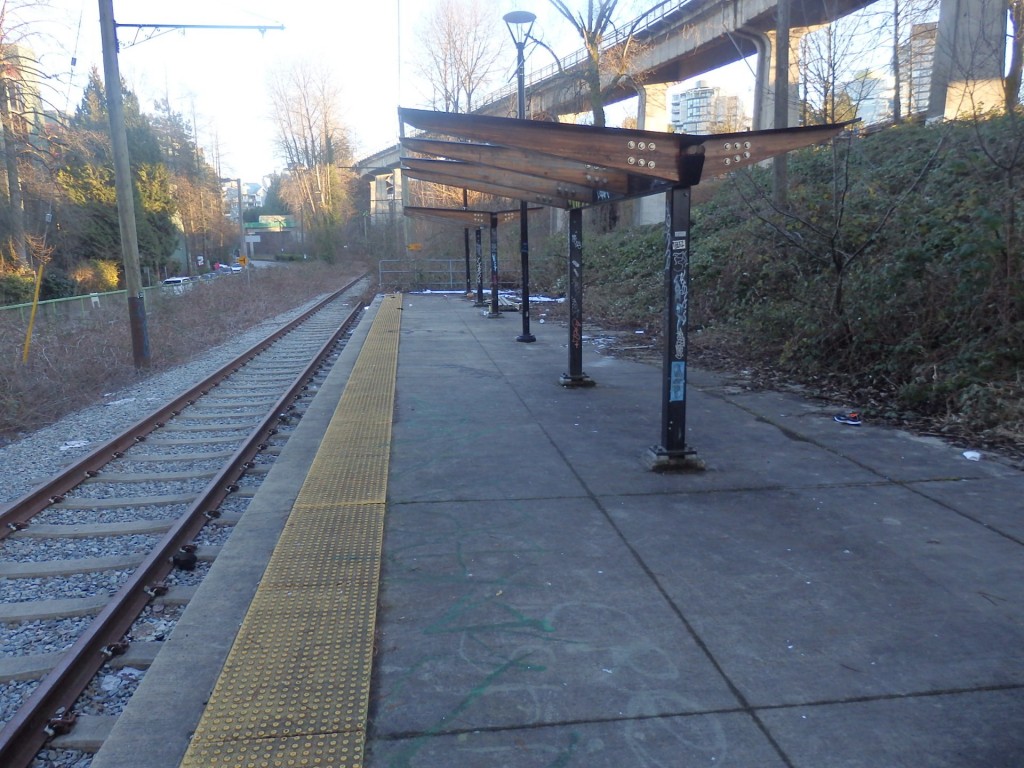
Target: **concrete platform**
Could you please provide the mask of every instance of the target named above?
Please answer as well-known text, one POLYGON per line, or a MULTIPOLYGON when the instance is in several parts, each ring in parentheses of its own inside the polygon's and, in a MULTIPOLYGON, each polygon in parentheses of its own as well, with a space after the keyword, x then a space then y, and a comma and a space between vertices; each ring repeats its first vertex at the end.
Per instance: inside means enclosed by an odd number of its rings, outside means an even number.
POLYGON ((786 395, 742 392, 720 376, 693 373, 687 414, 688 442, 708 465, 705 473, 661 474, 645 470, 643 452, 660 437, 660 368, 587 354, 583 368, 597 386, 570 390, 557 385, 568 361, 565 329, 533 324, 536 344, 515 343, 519 318, 487 319, 460 298, 410 295, 404 305, 373 699, 367 766, 433 768, 456 766, 675 766, 924 767, 1024 766, 1024 474, 993 461, 970 462, 955 448, 881 427, 839 425, 830 410, 786 395))
MULTIPOLYGON (((517 343, 518 316, 490 319, 460 296, 408 295, 404 300, 366 767, 371 768, 730 766, 745 768, 988 768, 1024 766, 1024 472, 995 460, 968 461, 957 448, 878 426, 837 425, 829 409, 785 394, 744 392, 725 378, 694 370, 688 393, 688 441, 708 467, 702 473, 660 474, 645 469, 645 453, 660 437, 660 368, 585 353, 584 369, 597 386, 570 390, 558 385, 567 364, 566 330, 553 324, 534 325, 535 344, 517 343)), ((176 684, 151 673, 92 768, 136 767, 142 753, 149 768, 176 766, 259 574, 259 559, 308 465, 358 343, 358 334, 342 362, 257 496, 153 669, 178 670, 176 684), (221 617, 215 633, 204 613, 221 617)))

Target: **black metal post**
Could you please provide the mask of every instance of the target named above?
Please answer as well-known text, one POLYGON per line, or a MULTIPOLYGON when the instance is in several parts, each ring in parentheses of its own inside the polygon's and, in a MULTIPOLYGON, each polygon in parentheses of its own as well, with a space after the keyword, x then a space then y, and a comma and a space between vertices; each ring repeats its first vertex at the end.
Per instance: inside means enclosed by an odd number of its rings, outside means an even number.
POLYGON ((465 227, 464 232, 465 271, 465 294, 467 298, 472 297, 470 257, 470 229, 465 227))
MULTIPOLYGON (((470 258, 470 230, 467 226, 464 230, 465 271, 465 291, 467 298, 472 297, 470 258)), ((468 210, 468 191, 465 187, 463 190, 463 210, 468 210)))
MULTIPOLYGON (((528 201, 520 201, 520 242, 522 293, 521 300, 522 332, 515 341, 529 343, 537 340, 530 330, 529 261, 528 226, 528 201)), ((516 41, 517 55, 518 107, 518 119, 525 119, 525 40, 516 41)))
POLYGON ((570 387, 593 386, 595 382, 584 374, 582 368, 582 330, 583 324, 582 315, 583 293, 582 271, 583 263, 583 229, 582 225, 583 215, 583 208, 570 208, 569 213, 568 240, 568 287, 569 309, 569 371, 561 377, 560 382, 563 386, 570 387))
POLYGON ((690 469, 703 469, 703 464, 685 444, 686 410, 686 369, 688 356, 689 271, 690 216, 691 194, 689 187, 677 186, 666 193, 666 244, 664 274, 666 300, 664 338, 661 445, 650 448, 651 468, 657 470, 690 469))
POLYGON ((490 245, 491 267, 491 304, 490 311, 486 316, 490 318, 497 318, 501 316, 498 299, 498 263, 497 259, 498 249, 498 215, 492 212, 490 215, 490 245))
POLYGON ((486 305, 483 293, 483 274, 482 251, 482 228, 477 228, 475 232, 476 275, 476 298, 475 307, 482 307, 486 305))

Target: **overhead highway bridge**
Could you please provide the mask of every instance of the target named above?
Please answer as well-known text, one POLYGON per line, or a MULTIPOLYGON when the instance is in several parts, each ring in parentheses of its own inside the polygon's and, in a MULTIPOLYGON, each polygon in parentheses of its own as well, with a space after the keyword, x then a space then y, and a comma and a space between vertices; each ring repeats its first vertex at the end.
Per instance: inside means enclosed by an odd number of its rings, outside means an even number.
MULTIPOLYGON (((670 130, 665 118, 667 90, 673 84, 698 76, 756 54, 756 77, 753 130, 774 128, 774 49, 777 0, 665 0, 633 22, 619 26, 622 37, 628 29, 643 45, 636 69, 644 73, 644 84, 638 88, 623 85, 608 95, 608 104, 639 96, 638 127, 653 130, 670 130)), ((953 118, 966 109, 999 106, 1001 98, 1006 20, 993 3, 982 0, 941 0, 938 34, 933 64, 929 119, 953 118)), ((527 117, 552 119, 585 111, 574 76, 585 66, 586 52, 581 50, 563 58, 560 63, 531 72, 526 80, 527 117)), ((403 190, 400 168, 400 146, 395 144, 357 162, 355 171, 370 184, 370 221, 401 214, 403 190)), ((798 76, 795 41, 812 30, 872 4, 864 0, 791 0, 790 83, 795 86, 798 76)), ((508 117, 516 115, 516 89, 512 85, 493 94, 474 114, 508 117)), ((798 125, 798 101, 792 98, 787 125, 798 125)), ((614 36, 605 42, 610 48, 623 40, 614 36)))

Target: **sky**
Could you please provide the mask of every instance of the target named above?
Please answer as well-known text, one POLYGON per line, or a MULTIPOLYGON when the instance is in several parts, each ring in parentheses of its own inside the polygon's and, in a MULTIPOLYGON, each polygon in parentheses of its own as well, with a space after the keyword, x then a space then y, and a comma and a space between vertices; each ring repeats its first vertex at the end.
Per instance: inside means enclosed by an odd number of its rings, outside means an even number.
MULTIPOLYGON (((271 72, 303 59, 324 62, 330 66, 347 107, 342 118, 351 130, 358 158, 396 143, 398 133, 397 106, 426 107, 426 90, 417 74, 417 58, 423 54, 421 30, 435 0, 177 0, 173 3, 144 0, 113 0, 115 22, 123 24, 267 26, 265 33, 249 29, 181 30, 118 29, 120 71, 129 88, 140 98, 144 111, 151 111, 154 100, 167 98, 175 111, 195 122, 199 142, 212 163, 219 157, 221 175, 253 182, 283 167, 275 152, 269 108, 262 95, 271 72)), ((22 0, 33 5, 31 17, 32 44, 48 73, 63 75, 51 97, 57 108, 75 110, 92 66, 102 71, 98 0, 22 0)), ((495 22, 503 38, 509 36, 500 17, 511 10, 530 10, 539 16, 533 32, 563 55, 579 47, 567 22, 555 14, 547 0, 490 0, 495 22)), ((551 60, 543 50, 533 51, 526 68, 547 66, 551 60)), ((514 76, 515 52, 509 39, 506 51, 510 63, 502 78, 514 76)), ((631 11, 622 18, 632 18, 650 2, 623 2, 631 11)))

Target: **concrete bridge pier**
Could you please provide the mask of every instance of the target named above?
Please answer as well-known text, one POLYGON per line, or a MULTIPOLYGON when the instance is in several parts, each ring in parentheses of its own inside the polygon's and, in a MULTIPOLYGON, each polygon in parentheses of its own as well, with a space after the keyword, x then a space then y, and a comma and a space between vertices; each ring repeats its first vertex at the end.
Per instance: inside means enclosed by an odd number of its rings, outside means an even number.
POLYGON ((799 72, 799 52, 801 39, 821 26, 794 28, 790 30, 789 82, 789 103, 787 126, 776 126, 774 117, 775 101, 775 65, 774 46, 777 35, 775 31, 764 32, 747 28, 737 29, 733 34, 751 42, 757 51, 757 60, 755 76, 755 93, 753 111, 752 130, 762 130, 800 125, 799 72))
MULTIPOLYGON (((668 118, 668 90, 671 84, 667 83, 654 83, 641 86, 639 95, 637 114, 637 129, 672 132, 668 118)), ((662 193, 639 198, 633 202, 633 220, 635 224, 659 223, 665 216, 665 202, 662 193)))
POLYGON ((389 169, 383 169, 373 174, 369 180, 370 196, 370 211, 371 217, 391 217, 403 215, 402 211, 405 201, 405 192, 401 169, 396 167, 389 169))
POLYGON ((638 96, 637 123, 637 129, 667 132, 672 131, 668 117, 668 90, 671 84, 667 83, 644 84, 639 90, 638 96))
MULTIPOLYGON (((365 179, 369 185, 369 223, 371 227, 394 233, 396 242, 391 244, 397 249, 402 248, 408 241, 408 220, 403 211, 404 207, 407 203, 407 190, 401 169, 397 167, 383 168, 374 169, 365 179)), ((392 165, 398 166, 397 155, 392 165)))
POLYGON ((978 114, 1004 106, 1003 77, 1007 18, 1006 3, 995 0, 941 0, 936 42, 932 71, 927 118, 929 122, 978 114))

